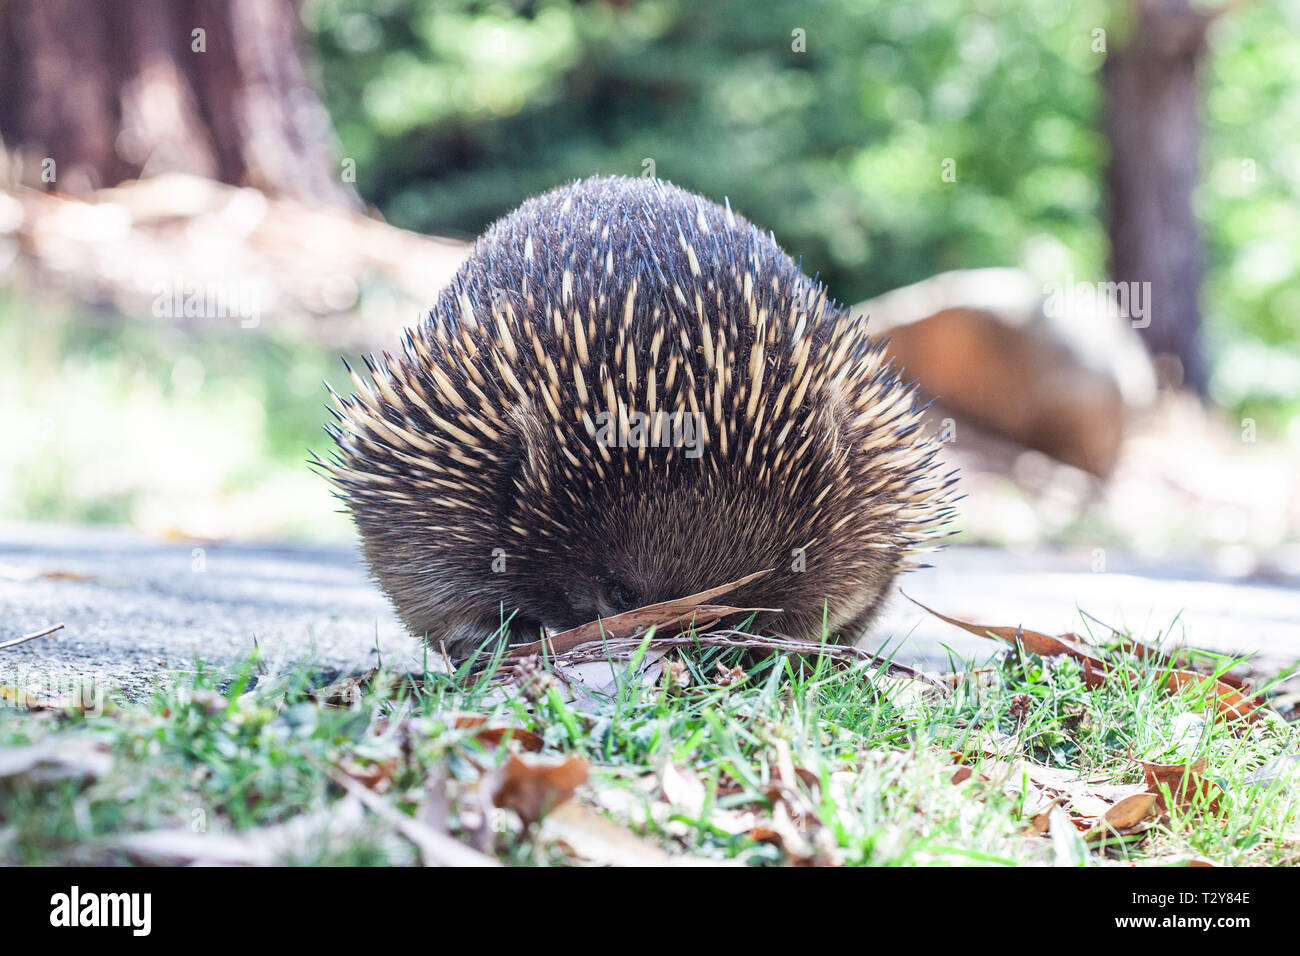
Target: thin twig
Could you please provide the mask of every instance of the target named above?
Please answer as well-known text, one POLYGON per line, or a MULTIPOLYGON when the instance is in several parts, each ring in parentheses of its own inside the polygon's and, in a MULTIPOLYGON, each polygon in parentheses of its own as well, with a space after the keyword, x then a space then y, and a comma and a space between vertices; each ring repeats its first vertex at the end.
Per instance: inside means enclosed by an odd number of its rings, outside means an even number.
POLYGON ((41 637, 47 636, 61 629, 65 626, 62 622, 51 626, 42 630, 27 634, 13 640, 4 643, 0 643, 0 650, 16 646, 41 637))
MULTIPOLYGON (((948 688, 935 678, 909 667, 884 659, 855 647, 781 638, 766 638, 740 631, 724 631, 673 636, 653 636, 647 646, 656 649, 685 646, 702 646, 785 652, 805 656, 826 656, 838 661, 876 663, 888 668, 889 676, 901 676, 920 681, 947 692, 948 688)), ((608 659, 620 651, 634 651, 645 639, 643 634, 583 643, 575 646, 556 659, 562 663, 571 663, 608 659)))
POLYGON ((400 832, 418 848, 425 866, 500 866, 498 861, 456 840, 401 812, 362 784, 337 769, 319 762, 310 755, 306 755, 309 762, 369 809, 400 832))

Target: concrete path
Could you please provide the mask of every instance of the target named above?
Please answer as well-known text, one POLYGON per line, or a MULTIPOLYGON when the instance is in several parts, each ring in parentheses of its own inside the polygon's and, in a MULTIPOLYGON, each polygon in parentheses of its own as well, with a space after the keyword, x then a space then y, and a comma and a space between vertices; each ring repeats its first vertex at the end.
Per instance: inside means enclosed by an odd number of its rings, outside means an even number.
MULTIPOLYGON (((66 626, 55 634, 0 651, 0 686, 25 688, 37 695, 62 694, 74 679, 93 680, 138 696, 161 680, 191 670, 196 658, 222 668, 246 659, 256 639, 272 673, 298 661, 311 660, 324 669, 350 671, 370 667, 381 652, 390 663, 418 666, 423 651, 402 629, 353 549, 347 547, 165 544, 117 529, 0 524, 0 643, 62 621, 66 626)), ((1106 573, 1093 573, 1091 552, 1020 555, 980 548, 952 548, 932 558, 936 567, 905 576, 903 590, 939 611, 991 625, 1021 625, 1045 632, 1080 631, 1086 626, 1076 607, 1150 641, 1167 632, 1197 647, 1239 653, 1261 652, 1273 666, 1300 659, 1300 590, 1296 584, 1217 579, 1194 564, 1145 569, 1109 554, 1106 573)), ((867 646, 878 646, 886 636, 900 661, 946 670, 946 645, 963 658, 986 659, 997 647, 935 619, 898 597, 867 646)))

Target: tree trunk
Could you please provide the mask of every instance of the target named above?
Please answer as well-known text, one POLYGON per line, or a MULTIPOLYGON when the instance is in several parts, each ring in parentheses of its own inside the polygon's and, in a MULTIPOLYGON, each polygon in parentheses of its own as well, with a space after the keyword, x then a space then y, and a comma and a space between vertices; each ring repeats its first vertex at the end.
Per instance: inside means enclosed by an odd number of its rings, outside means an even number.
POLYGON ((1149 283, 1147 325, 1138 327, 1166 383, 1184 386, 1203 396, 1207 386, 1207 372, 1202 347, 1199 293, 1202 270, 1200 235, 1193 207, 1193 192, 1197 182, 1201 124, 1197 69, 1206 52, 1205 32, 1215 13, 1194 8, 1188 0, 1134 0, 1132 31, 1123 47, 1109 53, 1102 72, 1105 96, 1104 125, 1111 152, 1108 170, 1111 274, 1116 283, 1149 283))
POLYGON ((73 194, 165 171, 187 172, 238 185, 253 186, 271 194, 331 205, 359 206, 355 192, 342 179, 332 157, 333 136, 330 121, 299 56, 297 12, 292 0, 5 0, 0 5, 0 136, 21 167, 19 178, 29 184, 73 194))

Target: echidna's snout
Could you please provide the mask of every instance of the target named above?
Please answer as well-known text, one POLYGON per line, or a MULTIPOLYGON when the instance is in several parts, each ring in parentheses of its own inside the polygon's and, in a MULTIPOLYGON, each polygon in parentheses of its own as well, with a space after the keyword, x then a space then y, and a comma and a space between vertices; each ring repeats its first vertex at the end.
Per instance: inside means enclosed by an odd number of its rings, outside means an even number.
POLYGON ((552 633, 569 629, 591 621, 612 616, 657 601, 641 597, 649 589, 634 587, 616 573, 574 573, 570 570, 552 585, 545 586, 531 593, 502 595, 504 604, 509 604, 513 597, 525 621, 535 621, 552 633))
POLYGON ((564 602, 567 613, 565 620, 553 622, 566 628, 590 621, 608 617, 658 601, 639 597, 647 590, 635 588, 619 577, 609 576, 583 582, 570 587, 564 592, 564 602))
POLYGON ((509 620, 512 633, 532 639, 540 628, 559 631, 643 605, 692 595, 770 568, 772 573, 725 596, 728 606, 780 608, 783 613, 759 622, 791 637, 855 639, 869 624, 895 576, 933 546, 949 516, 952 479, 936 473, 936 445, 921 434, 916 390, 900 380, 860 319, 835 306, 774 241, 730 210, 658 181, 593 178, 531 200, 486 232, 424 323, 407 334, 401 354, 368 361, 371 383, 354 374, 355 395, 337 400, 336 460, 322 463, 356 519, 369 565, 410 631, 457 654, 487 641, 509 620))

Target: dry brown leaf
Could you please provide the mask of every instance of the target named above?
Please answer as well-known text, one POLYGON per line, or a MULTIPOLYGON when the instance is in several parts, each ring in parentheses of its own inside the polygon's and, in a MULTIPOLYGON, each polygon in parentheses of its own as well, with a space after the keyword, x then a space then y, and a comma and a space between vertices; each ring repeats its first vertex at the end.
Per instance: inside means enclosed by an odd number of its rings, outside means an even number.
POLYGON ((474 738, 485 746, 496 747, 508 739, 529 752, 540 752, 544 746, 544 741, 538 734, 525 728, 508 725, 497 725, 489 726, 487 716, 478 713, 462 711, 448 711, 437 715, 435 719, 455 729, 468 730, 475 730, 474 738))
POLYGON ((1054 768, 1023 761, 1020 765, 1031 781, 1040 787, 1061 792, 1066 792, 1083 782, 1076 770, 1065 768, 1054 768))
POLYGON ((1033 831, 1039 834, 1046 834, 1050 832, 1050 828, 1052 815, 1052 811, 1058 807, 1061 798, 1058 797, 1051 800, 1049 804, 1039 812, 1036 813, 1032 818, 1031 824, 1033 831))
POLYGON ((678 694, 690 687, 693 679, 689 666, 684 660, 678 659, 665 660, 661 673, 661 685, 668 694, 678 694))
POLYGON ((475 734, 475 739, 488 746, 496 747, 507 741, 518 744, 525 752, 539 753, 544 747, 544 741, 539 735, 532 731, 522 728, 510 726, 495 726, 483 728, 475 734))
POLYGON ((1170 693, 1176 694, 1188 687, 1202 688, 1207 696, 1212 694, 1217 712, 1228 720, 1240 720, 1251 722, 1257 719, 1259 706, 1256 702, 1247 698, 1223 681, 1190 671, 1174 670, 1169 673, 1166 686, 1170 693))
POLYGON ((778 739, 778 767, 786 763, 785 772, 792 782, 788 785, 778 781, 767 788, 764 794, 773 807, 770 816, 766 821, 760 821, 755 830, 763 832, 766 838, 761 842, 775 842, 783 846, 791 862, 801 865, 839 865, 840 853, 836 839, 822 822, 812 801, 792 784, 795 777, 792 765, 781 758, 781 744, 788 746, 784 740, 778 739))
POLYGON ((659 847, 608 820, 589 808, 571 802, 557 808, 546 817, 542 830, 543 836, 562 842, 579 858, 597 864, 609 866, 662 866, 674 863, 672 856, 659 847))
MULTIPOLYGON (((962 783, 971 778, 974 774, 973 769, 968 765, 963 764, 956 769, 949 780, 954 786, 962 783)), ((981 781, 988 781, 989 777, 981 772, 980 777, 981 781)))
POLYGON ((840 863, 839 849, 833 837, 816 816, 793 808, 789 800, 784 798, 783 787, 783 793, 774 798, 772 813, 767 820, 759 823, 748 832, 755 841, 777 846, 783 849, 789 862, 803 866, 834 866, 840 863))
POLYGON ((487 716, 476 712, 462 711, 445 711, 436 715, 434 719, 454 729, 474 729, 485 726, 488 720, 487 716))
POLYGON ((801 766, 795 766, 794 771, 795 775, 804 786, 808 793, 815 798, 820 794, 821 785, 821 781, 817 774, 806 768, 801 766))
POLYGON ((761 611, 777 612, 781 609, 739 608, 708 603, 713 599, 741 587, 770 573, 772 569, 767 569, 715 588, 677 599, 646 606, 584 624, 542 640, 509 648, 511 656, 523 656, 545 653, 553 655, 564 653, 581 644, 607 639, 628 637, 652 627, 665 628, 695 621, 717 620, 733 614, 761 611))
POLYGON ((1113 804, 1116 804, 1133 795, 1149 792, 1149 788, 1143 783, 1123 784, 1089 783, 1088 785, 1093 793, 1113 804))
POLYGON ((774 807, 770 818, 754 827, 750 832, 751 838, 758 842, 767 843, 783 849, 790 861, 798 865, 806 865, 812 862, 814 851, 812 845, 807 841, 794 824, 784 804, 779 803, 774 807))
POLYGON ((1085 789, 1074 789, 1065 794, 1064 798, 1069 804, 1069 809, 1073 811, 1072 817, 1084 818, 1089 826, 1095 821, 1103 818, 1113 808, 1111 804, 1085 789))
MULTIPOLYGON (((1017 627, 995 627, 972 624, 940 613, 909 597, 910 601, 937 618, 978 636, 996 638, 1012 645, 1022 646, 1029 652, 1046 657, 1065 655, 1081 661, 1085 686, 1092 690, 1104 683, 1111 664, 1076 634, 1066 633, 1055 637, 1017 627)), ((1218 712, 1227 719, 1253 721, 1264 704, 1263 700, 1246 696, 1247 685, 1241 678, 1226 673, 1215 679, 1192 671, 1173 669, 1165 685, 1172 694, 1189 685, 1210 682, 1218 712)), ((1153 648, 1130 639, 1123 639, 1119 645, 1120 649, 1143 659, 1155 660, 1166 666, 1170 663, 1169 658, 1153 648)))
MULTIPOLYGON (((1167 655, 1147 645, 1129 638, 1121 637, 1116 648, 1144 660, 1151 660, 1171 669, 1180 669, 1174 666, 1174 660, 1167 655)), ((1218 680, 1246 695, 1250 695, 1253 689, 1253 683, 1249 678, 1245 678, 1231 672, 1226 672, 1219 675, 1218 680)), ((1248 698, 1259 707, 1266 703, 1263 697, 1254 696, 1248 698)), ((1184 658, 1180 663, 1188 663, 1184 658)), ((1112 633, 1119 634, 1112 629, 1112 633)))
POLYGON ((1116 829, 1130 828, 1145 820, 1155 809, 1159 799, 1158 794, 1145 792, 1128 796, 1112 806, 1103 816, 1105 823, 1116 829))
POLYGON ((98 580, 97 576, 75 571, 61 570, 54 570, 42 573, 40 577, 44 579, 55 580, 62 580, 82 582, 93 582, 98 580))
POLYGON ((1015 646, 1022 646, 1029 652, 1045 657, 1064 655, 1079 660, 1082 665, 1085 684, 1091 689, 1104 683, 1107 664, 1092 648, 1082 642, 1076 635, 1068 634, 1055 637, 1019 627, 987 626, 968 623, 940 613, 909 597, 909 600, 939 619, 980 637, 993 637, 1015 646))
POLYGON ((493 773, 485 783, 494 805, 500 808, 513 810, 528 827, 534 824, 553 808, 569 800, 578 786, 586 782, 588 775, 588 763, 579 757, 547 759, 529 758, 512 755, 503 767, 493 773))
POLYGON ((1176 804, 1180 806, 1191 803, 1199 793, 1205 798, 1209 807, 1213 807, 1218 801, 1218 788, 1202 776, 1208 763, 1203 757, 1191 763, 1168 765, 1137 761, 1143 768, 1147 789, 1160 795, 1160 809, 1167 809, 1161 786, 1167 787, 1176 804))

